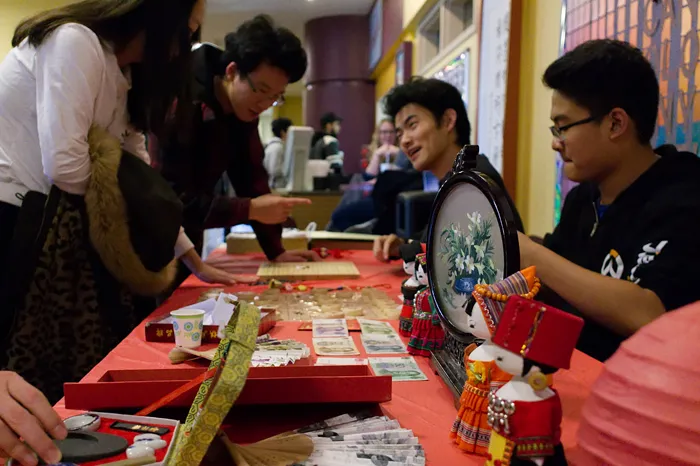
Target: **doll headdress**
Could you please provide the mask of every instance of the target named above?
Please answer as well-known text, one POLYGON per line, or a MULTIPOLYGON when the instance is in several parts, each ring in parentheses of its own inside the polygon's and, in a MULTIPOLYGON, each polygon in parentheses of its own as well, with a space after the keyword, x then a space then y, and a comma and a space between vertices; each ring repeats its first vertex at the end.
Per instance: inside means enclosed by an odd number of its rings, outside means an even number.
POLYGON ((581 318, 544 304, 517 296, 512 296, 507 302, 497 330, 492 340, 494 344, 537 363, 560 369, 568 369, 570 365, 570 360, 584 324, 581 318))
POLYGON ((529 299, 533 299, 538 293, 540 286, 539 280, 536 276, 536 268, 533 266, 518 272, 500 281, 490 285, 476 285, 473 293, 473 296, 484 312, 484 318, 492 334, 496 331, 507 301, 510 296, 515 295, 523 296, 529 299))
POLYGON ((427 257, 426 253, 421 253, 416 255, 416 260, 417 264, 421 265, 425 267, 427 264, 427 257))

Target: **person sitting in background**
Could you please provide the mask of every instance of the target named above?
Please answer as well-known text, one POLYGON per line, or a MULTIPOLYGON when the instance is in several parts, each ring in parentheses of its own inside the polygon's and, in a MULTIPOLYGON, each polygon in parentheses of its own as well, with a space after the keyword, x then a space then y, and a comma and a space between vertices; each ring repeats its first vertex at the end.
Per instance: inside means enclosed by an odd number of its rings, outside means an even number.
POLYGON ((264 164, 266 170, 269 176, 269 185, 271 189, 278 189, 287 187, 287 179, 284 173, 284 164, 285 144, 289 128, 292 126, 292 121, 287 118, 277 118, 272 123, 272 130, 274 137, 269 141, 265 147, 264 164))
MULTIPOLYGON (((396 145, 396 134, 393 119, 385 118, 377 125, 372 141, 368 147, 372 155, 369 163, 365 171, 362 175, 363 183, 358 183, 347 190, 344 196, 353 197, 350 201, 343 199, 331 216, 331 220, 326 229, 330 231, 344 231, 352 227, 359 232, 372 229, 372 222, 375 218, 375 202, 372 191, 377 181, 381 176, 381 167, 392 171, 396 170, 411 171, 416 175, 413 179, 416 183, 420 181, 419 176, 406 156, 396 145)), ((394 197, 405 190, 421 189, 422 188, 409 180, 405 180, 394 188, 394 197)))
POLYGON ((381 172, 383 167, 387 169, 396 169, 405 170, 413 167, 406 156, 396 144, 396 132, 393 120, 389 118, 384 118, 380 122, 375 131, 372 142, 369 147, 371 154, 370 160, 365 172, 365 177, 369 179, 375 178, 381 172))
MULTIPOLYGON (((410 82, 393 88, 384 99, 384 112, 394 119, 401 149, 405 152, 416 170, 421 171, 427 170, 443 181, 450 171, 459 152, 464 145, 469 145, 471 128, 464 102, 459 91, 449 83, 436 79, 413 78, 410 82)), ((385 262, 399 257, 399 246, 408 240, 393 234, 377 237, 373 249, 375 257, 379 260, 385 262)), ((523 231, 522 222, 499 174, 484 155, 479 154, 476 169, 488 176, 499 185, 506 195, 507 200, 516 216, 516 223, 519 230, 523 231)), ((426 242, 427 226, 418 234, 416 239, 426 242)), ((378 216, 385 217, 381 212, 377 212, 378 216)))
POLYGON ((552 147, 562 157, 564 173, 570 180, 581 183, 567 194, 558 225, 540 246, 524 235, 519 235, 521 267, 535 266, 544 286, 538 298, 584 318, 585 325, 577 345, 578 349, 601 361, 611 356, 625 339, 664 313, 700 300, 700 292, 694 270, 700 260, 700 245, 695 227, 700 216, 700 160, 695 154, 678 151, 674 146, 664 145, 654 150, 651 144, 659 109, 659 84, 653 67, 640 50, 624 42, 612 40, 593 40, 580 45, 551 64, 544 73, 543 81, 553 92, 551 101, 552 147))
POLYGON ((330 157, 340 154, 339 142, 337 137, 341 130, 341 126, 342 118, 332 112, 328 112, 322 116, 320 121, 322 130, 315 133, 312 139, 310 157, 311 160, 325 160, 330 157))

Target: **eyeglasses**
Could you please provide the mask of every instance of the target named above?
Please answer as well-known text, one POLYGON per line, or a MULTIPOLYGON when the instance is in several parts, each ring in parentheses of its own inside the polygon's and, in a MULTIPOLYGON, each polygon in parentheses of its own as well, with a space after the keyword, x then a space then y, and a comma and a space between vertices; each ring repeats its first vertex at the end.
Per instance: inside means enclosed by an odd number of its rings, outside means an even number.
POLYGON ((284 94, 280 94, 273 96, 268 95, 261 91, 260 92, 247 74, 245 78, 251 89, 255 93, 260 94, 264 96, 266 100, 272 101, 272 106, 278 106, 284 104, 285 100, 284 94))
POLYGON ((597 117, 592 116, 566 125, 559 127, 555 126, 551 126, 550 130, 553 136, 560 141, 564 141, 564 132, 573 127, 589 123, 595 121, 597 117))

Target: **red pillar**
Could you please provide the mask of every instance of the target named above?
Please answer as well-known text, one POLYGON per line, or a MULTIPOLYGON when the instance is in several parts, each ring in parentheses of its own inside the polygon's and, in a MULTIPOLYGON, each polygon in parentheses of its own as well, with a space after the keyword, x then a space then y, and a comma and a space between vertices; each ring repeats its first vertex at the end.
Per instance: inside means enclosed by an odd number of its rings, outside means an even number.
POLYGON ((370 79, 369 60, 369 22, 367 16, 346 15, 313 19, 305 25, 305 46, 309 56, 310 63, 306 78, 304 113, 305 124, 318 128, 320 118, 324 113, 332 111, 343 118, 342 129, 339 138, 341 149, 345 154, 344 166, 346 173, 356 173, 361 171, 360 160, 360 152, 363 145, 370 142, 374 128, 375 116, 375 83, 370 79))

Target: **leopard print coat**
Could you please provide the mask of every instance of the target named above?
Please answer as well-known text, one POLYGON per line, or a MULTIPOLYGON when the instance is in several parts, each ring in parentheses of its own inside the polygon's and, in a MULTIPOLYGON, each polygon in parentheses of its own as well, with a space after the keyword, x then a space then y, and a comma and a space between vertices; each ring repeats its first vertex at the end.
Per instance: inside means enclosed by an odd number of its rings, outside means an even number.
POLYGON ((44 206, 44 221, 32 254, 35 267, 23 283, 15 283, 19 296, 14 297, 14 319, 0 354, 0 367, 16 372, 42 391, 53 405, 63 396, 63 384, 80 380, 139 324, 132 305, 132 291, 145 295, 156 295, 169 286, 176 273, 176 260, 159 272, 150 272, 141 263, 130 244, 124 201, 119 190, 116 173, 121 155, 120 143, 103 131, 94 128, 89 135, 92 164, 92 176, 86 197, 71 195, 53 187, 44 206))

